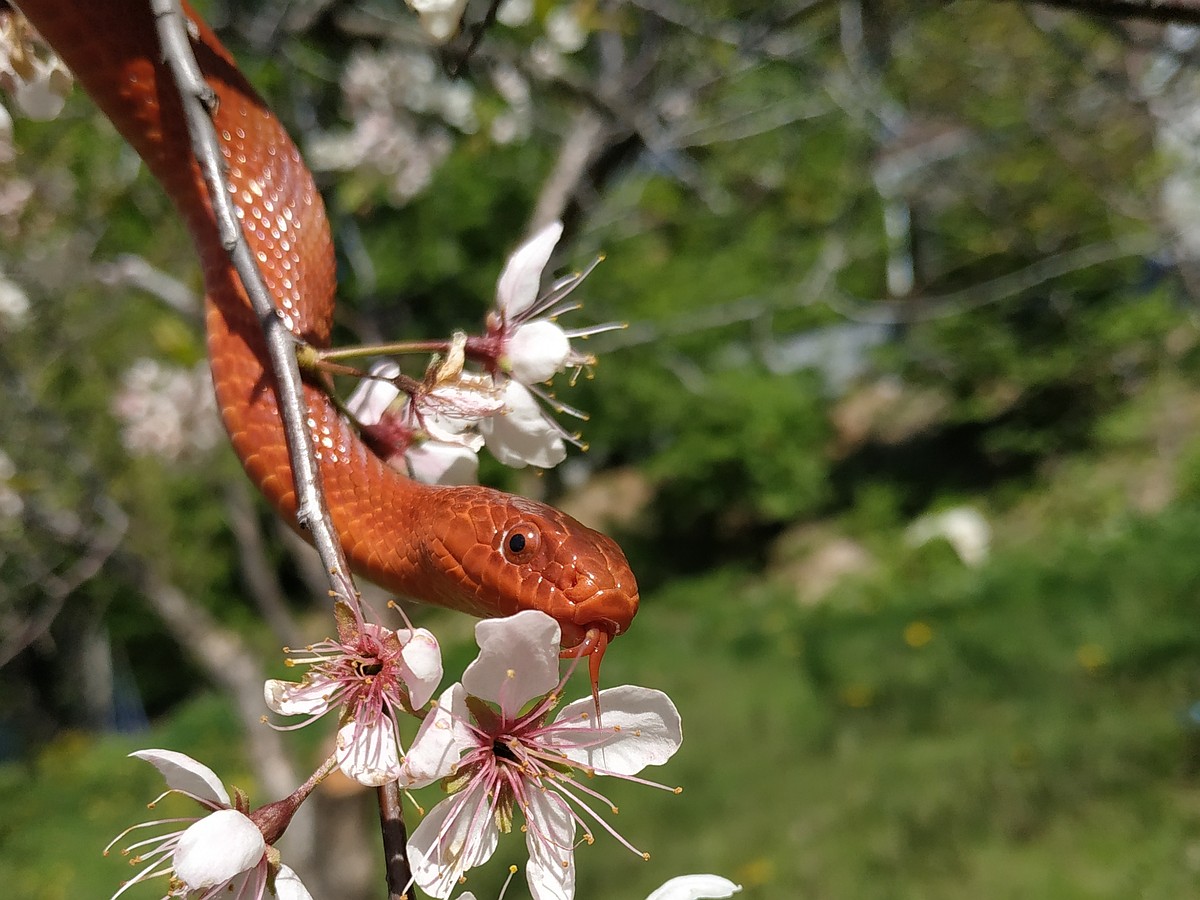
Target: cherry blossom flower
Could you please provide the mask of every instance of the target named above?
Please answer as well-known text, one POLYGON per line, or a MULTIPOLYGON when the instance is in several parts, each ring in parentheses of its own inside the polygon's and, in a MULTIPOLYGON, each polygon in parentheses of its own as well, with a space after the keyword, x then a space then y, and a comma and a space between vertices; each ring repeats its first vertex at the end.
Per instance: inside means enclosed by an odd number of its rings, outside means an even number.
POLYGON ((709 874, 694 874, 672 878, 651 893, 645 900, 706 900, 710 898, 728 898, 741 891, 742 887, 720 876, 709 874))
POLYGON ((201 454, 215 446, 223 433, 213 393, 211 375, 205 362, 188 369, 164 364, 150 358, 139 358, 126 370, 112 404, 113 412, 121 423, 121 441, 129 453, 141 456, 154 456, 167 461, 175 461, 193 454, 201 454))
POLYGON ((599 692, 603 721, 595 718, 591 697, 566 705, 553 721, 549 720, 565 681, 558 678, 560 626, 543 612, 527 610, 505 619, 482 621, 475 627, 480 653, 458 682, 442 694, 433 712, 426 717, 401 768, 401 783, 422 787, 442 779, 451 795, 431 810, 409 839, 409 856, 416 883, 434 897, 447 898, 467 870, 485 862, 496 849, 499 833, 511 831, 515 806, 523 816, 530 859, 525 872, 534 900, 568 900, 574 896, 574 850, 577 826, 584 826, 584 841, 592 842, 589 819, 638 855, 649 858, 622 837, 588 804, 591 800, 617 811, 606 797, 588 784, 593 775, 613 776, 669 790, 664 786, 635 777, 646 765, 663 765, 682 744, 679 714, 665 693, 628 685, 599 692))
POLYGON ((409 6, 417 12, 422 26, 430 37, 438 43, 444 43, 457 33, 463 13, 467 5, 467 0, 408 0, 409 6))
POLYGON ((492 387, 489 376, 474 376, 460 371, 454 379, 444 384, 430 384, 414 397, 401 399, 401 392, 392 379, 400 375, 400 367, 389 360, 372 365, 369 378, 363 379, 348 399, 346 406, 362 427, 364 436, 380 453, 389 465, 423 483, 436 484, 468 484, 477 482, 478 460, 476 454, 485 441, 475 428, 481 420, 503 409, 503 399, 492 387))
POLYGON ((292 870, 280 863, 279 854, 271 844, 286 826, 271 816, 262 816, 263 826, 251 814, 243 794, 233 803, 214 771, 180 752, 152 749, 129 754, 153 764, 167 781, 168 790, 163 794, 178 793, 191 798, 207 811, 202 817, 162 819, 136 825, 122 833, 105 850, 106 855, 120 839, 140 828, 187 823, 187 827, 133 843, 121 852, 126 855, 134 853, 130 864, 146 866, 113 895, 114 900, 134 885, 165 874, 170 879, 166 897, 211 898, 225 893, 240 900, 260 900, 267 896, 283 900, 312 900, 308 892, 292 870), (263 828, 275 832, 269 842, 263 828))
POLYGON ((565 301, 598 263, 555 282, 546 293, 538 295, 542 274, 564 230, 561 222, 550 223, 522 245, 509 258, 497 282, 496 307, 487 318, 487 334, 468 343, 468 351, 485 361, 491 372, 510 378, 504 387, 505 411, 482 422, 479 427, 490 452, 507 465, 551 467, 565 459, 565 442, 582 446, 578 437, 561 426, 544 407, 584 420, 585 414, 558 401, 539 385, 572 368, 577 372, 596 363, 593 356, 575 351, 570 341, 623 327, 615 322, 567 331, 556 322, 557 317, 579 307, 565 301))
POLYGON ((60 59, 52 53, 25 18, 12 10, 2 10, 0 14, 0 88, 12 95, 21 111, 28 117, 38 120, 52 120, 61 112, 72 85, 72 77, 60 59))
MULTIPOLYGON (((672 878, 651 893, 645 900, 721 900, 741 891, 742 887, 720 876, 708 874, 695 874, 672 878)), ((512 876, 516 869, 515 865, 510 871, 510 875, 501 890, 498 900, 503 900, 512 876)), ((476 900, 475 894, 469 890, 457 896, 456 900, 476 900)))
POLYGON ((307 719, 295 727, 304 727, 334 709, 339 709, 341 725, 337 735, 335 757, 343 773, 367 786, 381 786, 399 777, 403 750, 396 726, 398 715, 425 706, 443 677, 440 650, 435 637, 427 629, 403 629, 395 631, 367 622, 359 627, 346 629, 349 636, 340 640, 327 640, 308 646, 306 654, 292 657, 288 664, 307 663, 310 667, 300 683, 269 679, 264 686, 265 702, 274 713, 284 716, 306 715, 307 719))
POLYGON ((546 294, 538 295, 543 272, 563 232, 563 223, 556 221, 544 227, 515 251, 508 260, 497 283, 495 311, 489 316, 488 336, 498 344, 495 352, 500 368, 525 385, 547 381, 560 371, 594 364, 594 357, 576 352, 570 345, 570 338, 582 337, 620 327, 613 324, 566 331, 554 321, 557 316, 577 308, 577 305, 563 305, 563 301, 586 277, 594 266, 556 282, 546 294))

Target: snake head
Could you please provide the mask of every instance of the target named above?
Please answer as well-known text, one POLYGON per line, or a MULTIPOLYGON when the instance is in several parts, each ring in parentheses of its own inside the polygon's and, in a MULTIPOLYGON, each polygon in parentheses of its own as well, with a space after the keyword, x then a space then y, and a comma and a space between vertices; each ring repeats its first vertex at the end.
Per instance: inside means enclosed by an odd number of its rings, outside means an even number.
POLYGON ((427 543, 427 572, 443 581, 442 604, 483 616, 503 616, 527 609, 542 610, 560 623, 564 655, 589 655, 595 670, 609 640, 627 630, 638 608, 638 587, 625 556, 615 541, 552 507, 490 489, 472 486, 441 489, 448 494, 437 505, 454 513, 432 522, 433 539, 427 543))

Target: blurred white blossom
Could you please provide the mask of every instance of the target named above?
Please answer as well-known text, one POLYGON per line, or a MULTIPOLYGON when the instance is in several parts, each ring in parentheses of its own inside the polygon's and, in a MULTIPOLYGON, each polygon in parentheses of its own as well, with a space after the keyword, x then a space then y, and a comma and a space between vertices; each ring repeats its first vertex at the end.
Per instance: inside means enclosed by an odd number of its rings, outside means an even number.
POLYGON ((72 85, 71 75, 62 62, 44 43, 22 15, 11 10, 0 11, 0 88, 12 96, 21 112, 31 118, 41 120, 53 119, 61 112, 72 85))
POLYGON ((122 424, 122 443, 131 454, 155 456, 168 461, 177 460, 189 453, 209 450, 220 440, 221 426, 218 419, 207 364, 201 363, 190 369, 167 365, 150 358, 142 358, 135 361, 124 374, 121 386, 113 402, 113 412, 122 424))
POLYGON ((508 27, 518 27, 528 23, 532 16, 533 10, 533 0, 505 0, 500 5, 497 11, 497 21, 508 27))
POLYGON ((30 309, 30 304, 28 298, 23 289, 0 272, 0 331, 12 331, 18 329, 26 323, 30 309))
POLYGON ((17 471, 15 464, 9 455, 0 449, 0 519, 7 520, 15 519, 20 516, 24 509, 24 500, 12 483, 17 471))
POLYGON ((532 97, 529 82, 516 68, 505 64, 498 64, 491 73, 492 82, 498 94, 507 102, 508 106, 494 117, 488 130, 493 141, 502 145, 526 139, 531 132, 533 117, 532 97))
POLYGON ((572 5, 564 4, 553 9, 547 14, 545 22, 546 35, 556 50, 566 55, 579 51, 587 44, 588 33, 572 5))
POLYGON ((921 546, 934 540, 942 539, 948 542, 965 565, 973 567, 985 562, 989 554, 991 538, 991 526, 981 512, 971 506, 959 506, 918 518, 906 529, 906 539, 912 546, 921 546))
POLYGON ((408 0, 408 5, 417 12, 422 26, 432 39, 440 44, 447 41, 457 33, 463 12, 467 5, 467 0, 408 0))
POLYGON ((421 192, 452 148, 454 140, 445 125, 468 135, 479 129, 473 86, 464 81, 450 81, 427 53, 395 48, 379 51, 363 48, 353 52, 341 79, 346 118, 351 128, 319 135, 310 142, 307 156, 314 169, 348 171, 359 169, 376 172, 388 181, 393 201, 403 203, 421 192))

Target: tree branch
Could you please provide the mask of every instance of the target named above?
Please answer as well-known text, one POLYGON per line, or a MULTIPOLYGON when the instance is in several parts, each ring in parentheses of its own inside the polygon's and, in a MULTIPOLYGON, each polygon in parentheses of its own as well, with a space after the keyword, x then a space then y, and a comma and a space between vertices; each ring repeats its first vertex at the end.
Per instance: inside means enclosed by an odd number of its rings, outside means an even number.
MULTIPOLYGON (((264 331, 279 396, 278 403, 284 426, 299 505, 297 515, 299 526, 309 529, 328 575, 332 595, 356 604, 357 593, 327 509, 305 419, 307 408, 293 337, 280 317, 240 227, 226 185, 219 146, 211 117, 216 95, 203 78, 188 40, 187 21, 177 0, 150 0, 166 65, 179 92, 193 151, 202 169, 222 242, 264 331)), ((378 789, 388 886, 407 885, 409 878, 402 813, 394 784, 378 789)))
POLYGON ((304 422, 307 408, 295 350, 295 339, 287 329, 269 293, 240 226, 225 183, 220 151, 210 114, 215 103, 214 93, 204 80, 190 46, 185 19, 177 0, 151 0, 165 61, 180 94, 192 148, 204 174, 220 237, 263 328, 279 395, 279 407, 285 430, 299 504, 297 519, 300 526, 311 531, 315 545, 328 572, 332 593, 354 603, 356 592, 338 539, 330 522, 308 432, 304 422))

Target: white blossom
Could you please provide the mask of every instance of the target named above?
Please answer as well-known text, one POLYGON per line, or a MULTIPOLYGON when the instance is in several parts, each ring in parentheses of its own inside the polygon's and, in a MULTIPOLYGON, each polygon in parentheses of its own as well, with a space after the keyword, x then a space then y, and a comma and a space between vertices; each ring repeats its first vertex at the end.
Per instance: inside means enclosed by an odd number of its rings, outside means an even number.
POLYGON ((728 898, 741 891, 741 886, 734 883, 723 877, 710 874, 694 874, 672 878, 651 893, 645 900, 708 900, 712 898, 728 898))
POLYGON ((483 863, 494 853, 500 832, 511 830, 514 808, 522 813, 529 857, 526 873, 533 900, 570 900, 574 895, 574 850, 578 825, 584 825, 586 842, 591 842, 590 826, 593 820, 627 847, 643 856, 590 808, 589 799, 612 806, 590 782, 593 775, 615 776, 662 788, 635 776, 647 765, 662 765, 676 752, 683 738, 678 712, 665 693, 640 687, 624 686, 599 692, 603 720, 596 720, 590 698, 566 705, 552 723, 549 719, 563 685, 558 676, 560 630, 557 623, 543 612, 527 610, 505 619, 482 621, 475 627, 480 653, 459 682, 443 692, 433 713, 425 718, 402 766, 402 783, 417 787, 445 779, 454 792, 431 810, 409 839, 409 857, 417 884, 434 897, 448 898, 466 870, 483 863))
POLYGON ((489 450, 505 465, 550 467, 564 460, 566 441, 582 446, 577 436, 564 429, 542 405, 583 419, 585 415, 553 399, 540 385, 567 369, 579 370, 595 363, 593 356, 576 351, 570 341, 622 327, 616 323, 571 330, 564 329, 556 322, 557 317, 578 307, 564 302, 596 265, 556 281, 545 293, 539 293, 543 272, 564 230, 561 222, 551 222, 523 244, 509 257, 497 283, 495 309, 489 317, 487 338, 494 348, 496 369, 510 377, 504 389, 505 412, 480 425, 489 450))
POLYGON ((50 51, 23 16, 9 10, 0 12, 0 88, 12 95, 19 109, 28 117, 39 120, 49 120, 57 117, 64 105, 72 84, 71 75, 60 59, 50 51))
POLYGON ((467 4, 467 0, 408 0, 409 5, 417 12, 423 28, 435 42, 444 43, 457 33, 462 16, 467 4))
POLYGON ((428 629, 401 629, 396 631, 365 622, 356 633, 343 639, 322 641, 293 656, 291 662, 310 666, 300 683, 271 679, 264 685, 264 697, 269 709, 281 716, 306 715, 303 726, 336 709, 343 723, 337 735, 335 755, 344 774, 363 784, 376 787, 398 778, 403 750, 396 724, 401 714, 425 706, 443 677, 439 643, 428 629))
POLYGON ((122 377, 122 384, 113 402, 113 411, 122 424, 122 443, 129 452, 136 455, 156 456, 173 462, 188 453, 205 451, 215 446, 222 436, 208 368, 203 362, 190 369, 167 365, 150 358, 142 358, 135 361, 122 377))
POLYGON ((168 793, 179 793, 197 802, 205 811, 202 816, 159 820, 136 825, 122 833, 105 850, 106 854, 120 840, 137 829, 166 825, 175 826, 186 823, 186 827, 133 843, 121 852, 126 855, 134 852, 133 863, 145 866, 113 895, 113 900, 134 885, 162 875, 170 880, 166 896, 197 900, 225 894, 245 900, 261 900, 268 896, 284 900, 312 900, 308 892, 292 870, 278 863, 278 855, 267 845, 263 834, 246 810, 236 808, 220 780, 212 770, 184 754, 173 751, 153 749, 129 754, 153 764, 167 781, 168 793))

